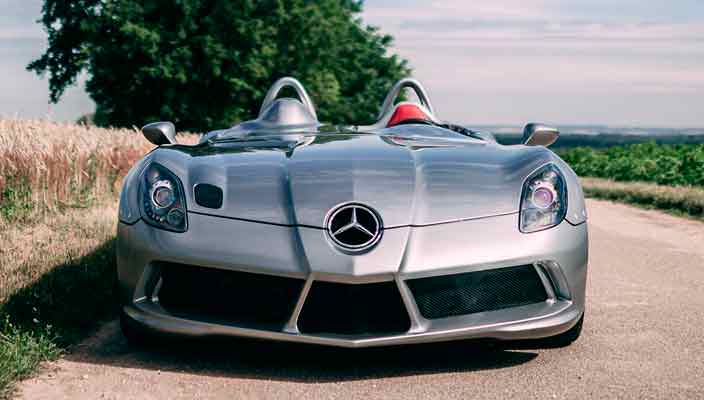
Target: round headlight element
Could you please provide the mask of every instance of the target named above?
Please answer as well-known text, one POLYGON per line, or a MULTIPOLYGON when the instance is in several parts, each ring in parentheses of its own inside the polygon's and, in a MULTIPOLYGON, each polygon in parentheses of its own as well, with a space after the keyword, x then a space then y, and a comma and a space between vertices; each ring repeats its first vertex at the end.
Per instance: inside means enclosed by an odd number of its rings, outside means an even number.
POLYGON ((176 200, 176 196, 171 183, 168 181, 163 180, 155 183, 152 190, 152 200, 155 205, 159 208, 167 208, 173 205, 176 200))
POLYGON ((180 210, 176 209, 170 210, 166 217, 166 221, 171 225, 176 226, 180 226, 184 221, 184 213, 180 210))
POLYGON ((547 209, 552 206, 556 198, 556 194, 554 190, 546 186, 540 186, 533 191, 531 198, 531 202, 537 207, 541 209, 547 209))

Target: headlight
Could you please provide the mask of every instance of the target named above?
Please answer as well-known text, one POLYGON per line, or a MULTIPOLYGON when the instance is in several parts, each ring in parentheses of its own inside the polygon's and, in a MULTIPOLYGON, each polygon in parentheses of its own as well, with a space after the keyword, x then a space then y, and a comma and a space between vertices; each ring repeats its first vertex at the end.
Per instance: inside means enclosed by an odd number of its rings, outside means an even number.
POLYGON ((172 173, 164 167, 153 162, 145 171, 142 178, 141 187, 141 210, 143 219, 150 224, 159 228, 177 232, 185 232, 187 228, 186 205, 183 188, 179 179, 172 173))
POLYGON ((151 194, 152 205, 157 209, 163 209, 168 208, 173 205, 176 201, 176 193, 173 187, 173 183, 169 180, 161 180, 156 182, 152 185, 150 190, 151 194))
POLYGON ((522 192, 520 214, 520 231, 526 233, 535 232, 556 226, 564 219, 567 208, 567 191, 564 178, 557 167, 553 164, 548 164, 537 171, 526 180, 522 192))

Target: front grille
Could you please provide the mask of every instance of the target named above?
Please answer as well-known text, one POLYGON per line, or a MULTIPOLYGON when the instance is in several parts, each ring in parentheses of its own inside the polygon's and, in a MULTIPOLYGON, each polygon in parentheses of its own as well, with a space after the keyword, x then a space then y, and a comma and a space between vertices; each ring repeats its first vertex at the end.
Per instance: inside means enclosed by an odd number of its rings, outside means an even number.
POLYGON ((171 314, 191 319, 228 323, 249 324, 265 327, 281 327, 289 320, 304 284, 304 280, 225 270, 169 263, 157 263, 161 271, 162 284, 158 294, 160 305, 171 314))
POLYGON ((415 299, 421 314, 428 319, 434 319, 496 310, 542 302, 547 299, 547 294, 540 278, 532 264, 520 266, 488 270, 452 275, 415 279, 406 281, 415 299))
POLYGON ((403 333, 410 329, 410 322, 407 311, 395 282, 387 282, 355 285, 326 282, 313 282, 303 307, 298 323, 299 330, 303 333, 312 334, 332 334, 353 335, 403 333))

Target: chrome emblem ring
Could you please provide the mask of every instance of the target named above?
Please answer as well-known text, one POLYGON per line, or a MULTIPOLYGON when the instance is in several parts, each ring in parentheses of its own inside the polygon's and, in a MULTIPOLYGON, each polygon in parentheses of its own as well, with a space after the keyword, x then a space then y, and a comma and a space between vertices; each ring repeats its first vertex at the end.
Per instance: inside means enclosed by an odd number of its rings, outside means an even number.
POLYGON ((365 205, 359 204, 345 204, 332 211, 327 222, 327 231, 329 236, 336 245, 349 250, 360 251, 370 248, 378 242, 381 236, 382 229, 381 220, 375 211, 365 205))

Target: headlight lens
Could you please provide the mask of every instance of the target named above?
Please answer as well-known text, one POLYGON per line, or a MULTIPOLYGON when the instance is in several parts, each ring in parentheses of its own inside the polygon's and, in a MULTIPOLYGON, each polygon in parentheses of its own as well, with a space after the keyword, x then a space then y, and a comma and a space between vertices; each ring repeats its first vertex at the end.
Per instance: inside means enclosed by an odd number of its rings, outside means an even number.
POLYGON ((520 213, 520 231, 526 233, 535 232, 556 226, 564 219, 567 208, 567 191, 564 178, 557 167, 553 164, 548 164, 537 171, 526 180, 522 193, 520 213))
POLYGON ((146 222, 156 227, 177 232, 185 232, 187 228, 186 205, 183 188, 180 181, 174 174, 164 167, 153 162, 144 172, 141 184, 141 208, 142 216, 146 222))
POLYGON ((168 180, 161 180, 153 184, 151 189, 152 195, 151 195, 153 204, 158 209, 167 208, 174 204, 176 200, 176 194, 173 188, 173 184, 168 180))

